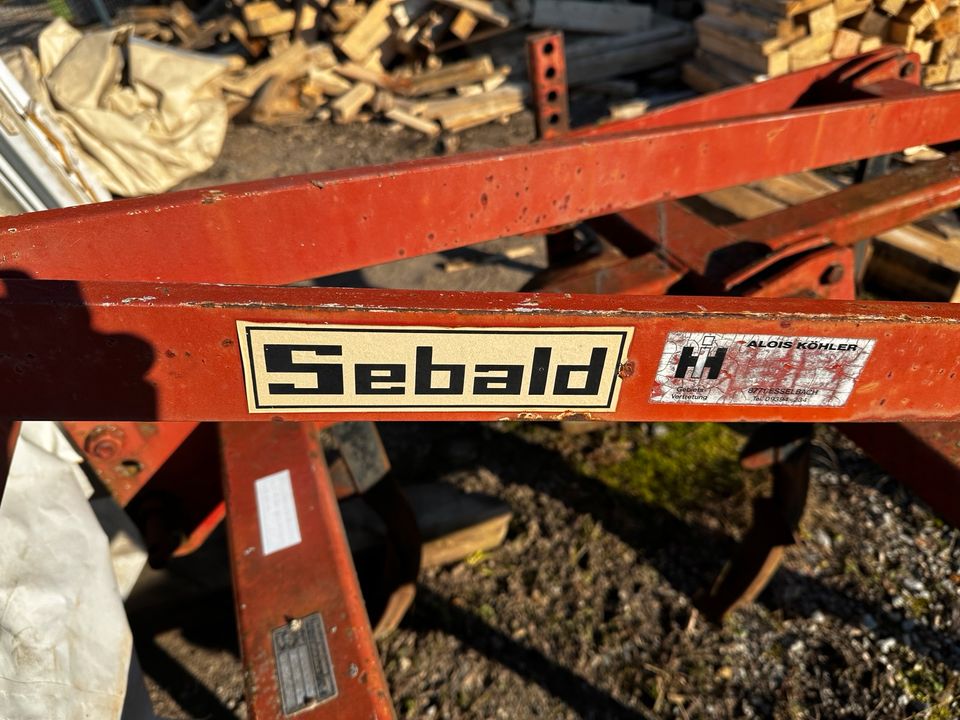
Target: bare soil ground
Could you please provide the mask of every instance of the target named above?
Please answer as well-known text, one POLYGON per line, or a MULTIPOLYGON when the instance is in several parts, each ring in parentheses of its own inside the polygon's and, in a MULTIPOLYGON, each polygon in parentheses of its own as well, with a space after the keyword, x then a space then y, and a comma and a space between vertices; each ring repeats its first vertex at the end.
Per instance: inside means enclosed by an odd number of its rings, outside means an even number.
MULTIPOLYGON (((413 610, 379 649, 401 718, 960 718, 960 532, 945 525, 829 427, 819 429, 811 498, 801 538, 757 604, 738 611, 720 628, 706 623, 694 613, 691 598, 719 569, 749 517, 749 500, 766 486, 764 476, 739 474, 733 460, 739 436, 720 426, 614 425, 572 436, 553 424, 383 424, 381 431, 399 478, 417 482, 437 480, 504 498, 515 514, 503 547, 424 574, 413 610)), ((213 542, 198 563, 203 574, 182 565, 176 572, 210 589, 200 600, 169 602, 163 611, 139 611, 133 618, 141 660, 158 713, 169 718, 246 718, 230 594, 208 569, 223 566, 223 546, 213 542)), ((432 155, 435 143, 379 126, 308 125, 281 129, 234 126, 218 164, 189 185, 196 186, 432 155)), ((438 257, 364 272, 346 280, 373 285, 416 284, 514 289, 543 261, 542 249, 518 265, 484 265, 483 274, 438 272, 438 257)), ((492 147, 528 140, 534 135, 528 115, 507 124, 466 133, 461 149, 492 147)))

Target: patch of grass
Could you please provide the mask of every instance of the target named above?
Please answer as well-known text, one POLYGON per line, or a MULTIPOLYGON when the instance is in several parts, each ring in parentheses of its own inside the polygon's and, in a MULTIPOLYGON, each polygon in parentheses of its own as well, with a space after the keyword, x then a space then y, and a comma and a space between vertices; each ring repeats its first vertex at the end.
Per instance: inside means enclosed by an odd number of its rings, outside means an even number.
POLYGON ((692 507, 701 506, 718 497, 728 497, 742 490, 747 474, 739 467, 738 454, 742 440, 733 431, 722 425, 710 423, 669 423, 664 426, 666 431, 655 437, 644 437, 637 433, 636 444, 631 456, 622 462, 596 468, 590 473, 609 486, 634 496, 648 504, 658 506, 676 513, 692 507))

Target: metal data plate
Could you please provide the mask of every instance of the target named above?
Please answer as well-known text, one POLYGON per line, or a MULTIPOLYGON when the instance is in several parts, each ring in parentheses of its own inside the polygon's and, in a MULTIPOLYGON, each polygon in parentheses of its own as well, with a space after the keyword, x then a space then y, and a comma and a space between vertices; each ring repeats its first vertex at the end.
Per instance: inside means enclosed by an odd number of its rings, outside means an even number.
POLYGON ((295 619, 285 626, 275 629, 272 636, 283 715, 290 715, 313 705, 329 700, 337 695, 337 688, 322 618, 319 612, 300 619, 295 619))

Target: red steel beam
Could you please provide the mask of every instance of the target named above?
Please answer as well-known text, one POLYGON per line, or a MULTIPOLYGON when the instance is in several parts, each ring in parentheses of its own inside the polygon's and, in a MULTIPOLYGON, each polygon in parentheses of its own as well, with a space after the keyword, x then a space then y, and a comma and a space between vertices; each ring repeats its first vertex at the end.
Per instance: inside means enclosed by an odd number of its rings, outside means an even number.
POLYGON ((893 79, 913 85, 917 92, 933 93, 920 87, 919 56, 895 47, 886 47, 851 59, 836 60, 760 83, 751 84, 711 93, 633 118, 602 123, 575 129, 565 136, 582 138, 693 123, 710 122, 769 113, 783 112, 804 103, 810 104, 811 89, 816 87, 821 97, 814 99, 822 104, 824 95, 845 99, 871 93, 860 86, 863 81, 877 83, 893 79))
MULTIPOLYGON (((618 358, 620 398, 613 406, 592 406, 581 415, 613 420, 761 421, 841 421, 960 420, 960 306, 948 304, 831 302, 794 299, 580 296, 485 293, 91 283, 6 280, 0 304, 0 387, 8 388, 0 404, 0 417, 27 419, 206 420, 285 419, 445 419, 474 420, 551 418, 571 415, 564 405, 540 411, 524 407, 502 410, 452 406, 441 411, 372 409, 306 413, 283 409, 251 415, 245 394, 237 322, 325 324, 387 328, 566 329, 613 328, 634 338, 624 351, 610 351, 610 359, 618 358), (872 339, 876 342, 848 400, 839 407, 813 407, 667 403, 654 397, 654 379, 665 352, 668 333, 684 332, 716 334, 766 334, 783 338, 808 337, 849 338, 857 347, 872 339)), ((466 338, 455 359, 464 363, 472 352, 482 353, 486 341, 466 338)), ((391 346, 382 344, 370 350, 376 362, 386 362, 391 346)), ((745 364, 723 377, 734 382, 752 368, 745 364)), ((795 372, 807 359, 784 363, 777 371, 795 372)))
POLYGON ((0 238, 0 271, 53 279, 95 279, 175 282, 284 283, 519 233, 536 231, 665 199, 687 196, 759 179, 897 151, 916 144, 945 142, 959 137, 960 91, 918 97, 869 99, 750 117, 585 138, 567 138, 546 144, 257 182, 29 214, 8 219, 0 238))
POLYGON ((394 718, 387 686, 378 658, 334 493, 312 423, 223 424, 221 432, 225 473, 224 482, 232 570, 246 681, 246 696, 252 720, 268 720, 295 715, 303 720, 324 720, 349 717, 382 720, 394 718))
MULTIPOLYGON (((936 161, 916 165, 756 218, 721 227, 714 225, 680 203, 670 201, 648 205, 619 213, 620 221, 658 244, 673 258, 700 275, 726 281, 729 288, 781 258, 828 244, 845 247, 885 231, 960 205, 960 154, 954 153, 936 161), (745 268, 743 262, 750 257, 747 251, 729 252, 743 242, 765 245, 770 251, 745 268)), ((605 219, 599 219, 590 223, 602 233, 605 219)))
POLYGON ((811 237, 822 236, 839 246, 849 246, 859 241, 926 216, 956 207, 960 202, 960 153, 954 153, 938 160, 915 165, 761 217, 727 226, 726 230, 737 239, 748 239, 765 243, 775 250, 811 237))

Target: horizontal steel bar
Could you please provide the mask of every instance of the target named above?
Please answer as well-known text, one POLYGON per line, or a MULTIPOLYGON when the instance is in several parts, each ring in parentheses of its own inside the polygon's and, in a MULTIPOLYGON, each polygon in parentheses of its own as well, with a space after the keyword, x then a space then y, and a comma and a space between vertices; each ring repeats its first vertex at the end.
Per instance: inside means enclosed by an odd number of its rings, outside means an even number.
POLYGON ((912 78, 914 84, 919 83, 919 58, 898 48, 887 47, 853 58, 836 60, 759 83, 741 86, 704 95, 632 118, 608 122, 575 129, 565 136, 580 138, 650 129, 699 122, 709 122, 768 113, 783 112, 800 105, 826 102, 823 95, 834 95, 829 100, 850 99, 858 94, 850 81, 868 69, 873 69, 897 78, 912 78), (902 76, 902 68, 913 61, 913 70, 902 76))
POLYGON ((765 243, 775 250, 811 237, 827 237, 834 245, 847 246, 880 233, 957 206, 960 202, 960 153, 954 153, 938 160, 914 165, 843 189, 825 196, 783 209, 774 213, 725 227, 735 238, 765 243))
MULTIPOLYGON (((335 419, 527 419, 571 416, 565 405, 539 410, 523 407, 501 410, 453 405, 443 411, 379 409, 300 413, 289 409, 251 414, 246 397, 237 322, 326 324, 398 328, 495 329, 532 331, 611 328, 633 337, 621 353, 619 403, 580 415, 622 420, 825 421, 960 420, 960 306, 947 304, 830 302, 790 299, 585 296, 484 293, 92 283, 14 280, 0 285, 0 418, 150 420, 335 419), (784 338, 812 337, 848 339, 854 346, 876 341, 847 401, 839 407, 809 407, 666 403, 654 400, 654 381, 671 333, 762 334, 784 338)), ((485 352, 487 340, 474 338, 459 345, 455 357, 460 363, 485 352)), ((382 342, 367 349, 375 363, 392 347, 382 342)), ((803 358, 783 364, 783 372, 802 370, 803 358)), ((733 381, 750 367, 727 369, 733 381)), ((847 372, 841 365, 823 369, 827 374, 847 372)))
POLYGON ((546 144, 257 182, 24 215, 8 219, 0 238, 0 270, 53 279, 97 279, 177 282, 284 283, 515 234, 536 231, 669 198, 682 197, 759 179, 891 152, 916 144, 945 142, 960 137, 960 92, 945 92, 917 98, 864 100, 751 117, 587 138, 564 139, 546 144))

